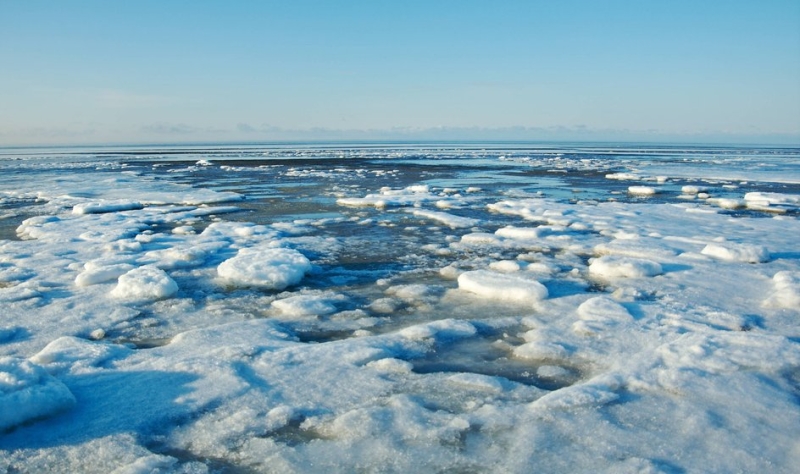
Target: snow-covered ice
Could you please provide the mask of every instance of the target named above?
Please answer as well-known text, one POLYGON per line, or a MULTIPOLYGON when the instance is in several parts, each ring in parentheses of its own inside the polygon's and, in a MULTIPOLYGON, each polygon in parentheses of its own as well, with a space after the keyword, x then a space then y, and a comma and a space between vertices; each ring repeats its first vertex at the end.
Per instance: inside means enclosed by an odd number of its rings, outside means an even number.
POLYGON ((0 152, 0 458, 0 472, 602 472, 794 472, 800 461, 800 347, 798 325, 800 314, 800 151, 792 148, 610 147, 528 145, 302 145, 179 148, 137 150, 0 152))

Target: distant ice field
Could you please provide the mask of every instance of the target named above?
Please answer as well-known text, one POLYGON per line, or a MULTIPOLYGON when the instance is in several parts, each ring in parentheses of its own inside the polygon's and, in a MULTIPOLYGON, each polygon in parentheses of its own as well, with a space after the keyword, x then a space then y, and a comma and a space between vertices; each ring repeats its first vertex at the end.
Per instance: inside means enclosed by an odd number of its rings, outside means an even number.
POLYGON ((218 145, 0 150, 0 468, 14 472, 534 472, 546 466, 546 472, 794 472, 800 452, 800 148, 491 144, 338 144, 218 145))

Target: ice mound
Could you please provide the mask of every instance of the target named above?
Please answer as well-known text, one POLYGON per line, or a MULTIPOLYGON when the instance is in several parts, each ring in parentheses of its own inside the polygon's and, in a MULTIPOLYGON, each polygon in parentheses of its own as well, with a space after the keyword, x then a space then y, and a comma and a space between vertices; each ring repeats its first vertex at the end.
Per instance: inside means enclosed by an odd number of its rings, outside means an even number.
POLYGON ((535 303, 548 297, 548 289, 537 281, 507 274, 502 274, 484 270, 479 270, 462 273, 458 278, 458 284, 459 288, 486 298, 518 303, 535 303))
POLYGON ((241 249, 236 256, 221 263, 217 269, 218 275, 231 284, 237 286, 282 290, 289 286, 299 283, 307 272, 311 271, 311 263, 305 256, 296 250, 283 248, 269 248, 265 249, 241 249))
POLYGON ((142 300, 156 300, 172 297, 178 290, 178 284, 162 270, 153 265, 147 265, 127 272, 119 277, 117 286, 111 292, 112 296, 123 299, 142 300))
POLYGON ((762 263, 770 260, 770 252, 764 247, 759 245, 749 244, 741 244, 727 242, 723 243, 712 243, 705 246, 700 253, 722 260, 735 262, 754 263, 762 263))
POLYGON ((765 302, 765 306, 772 307, 800 310, 800 272, 782 271, 775 274, 772 279, 775 290, 765 302))
POLYGON ((72 213, 80 215, 85 214, 94 214, 114 212, 143 209, 144 206, 139 202, 135 201, 119 200, 110 201, 88 202, 78 204, 73 207, 72 213))
POLYGON ((590 264, 589 269, 590 274, 600 277, 611 278, 639 278, 656 276, 662 273, 662 268, 660 264, 652 260, 639 258, 611 255, 607 255, 596 259, 590 264))
POLYGON ((639 196, 651 196, 657 194, 658 191, 655 188, 647 186, 630 186, 628 189, 628 193, 632 195, 639 196))
POLYGON ((0 362, 0 433, 27 421, 49 416, 72 407, 76 402, 75 397, 65 385, 46 372, 43 368, 29 361, 12 357, 1 357, 0 362))

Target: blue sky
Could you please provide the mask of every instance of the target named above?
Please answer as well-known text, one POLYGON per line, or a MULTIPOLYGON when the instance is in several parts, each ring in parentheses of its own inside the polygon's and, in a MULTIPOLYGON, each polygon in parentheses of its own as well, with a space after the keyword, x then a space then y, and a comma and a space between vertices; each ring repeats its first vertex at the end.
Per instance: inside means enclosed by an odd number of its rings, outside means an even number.
POLYGON ((800 143, 800 4, 797 0, 707 1, 511 1, 204 1, 139 1, 135 2, 0 0, 0 145, 328 139, 479 139, 709 141, 800 143))

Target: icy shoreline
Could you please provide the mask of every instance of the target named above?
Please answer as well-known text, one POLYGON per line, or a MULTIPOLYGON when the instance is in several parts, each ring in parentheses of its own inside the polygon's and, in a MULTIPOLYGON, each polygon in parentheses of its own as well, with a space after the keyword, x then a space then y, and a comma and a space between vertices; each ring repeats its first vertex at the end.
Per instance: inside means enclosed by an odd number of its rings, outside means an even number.
MULTIPOLYGON (((620 163, 585 151, 572 157, 567 150, 532 153, 469 151, 461 164, 443 164, 459 153, 397 149, 390 155, 364 150, 377 161, 325 162, 243 164, 209 158, 190 163, 105 161, 92 165, 1 163, 9 178, 0 184, 0 220, 19 221, 15 239, 0 240, 0 468, 30 472, 214 472, 236 468, 266 472, 439 471, 574 472, 792 471, 800 459, 800 303, 799 192, 779 184, 795 178, 778 170, 761 171, 756 181, 717 181, 701 167, 689 178, 661 172, 680 168, 681 161, 652 163, 624 152, 620 163), (540 175, 565 170, 559 182, 540 175)), ((757 155, 716 160, 743 176, 762 163, 757 155)))

